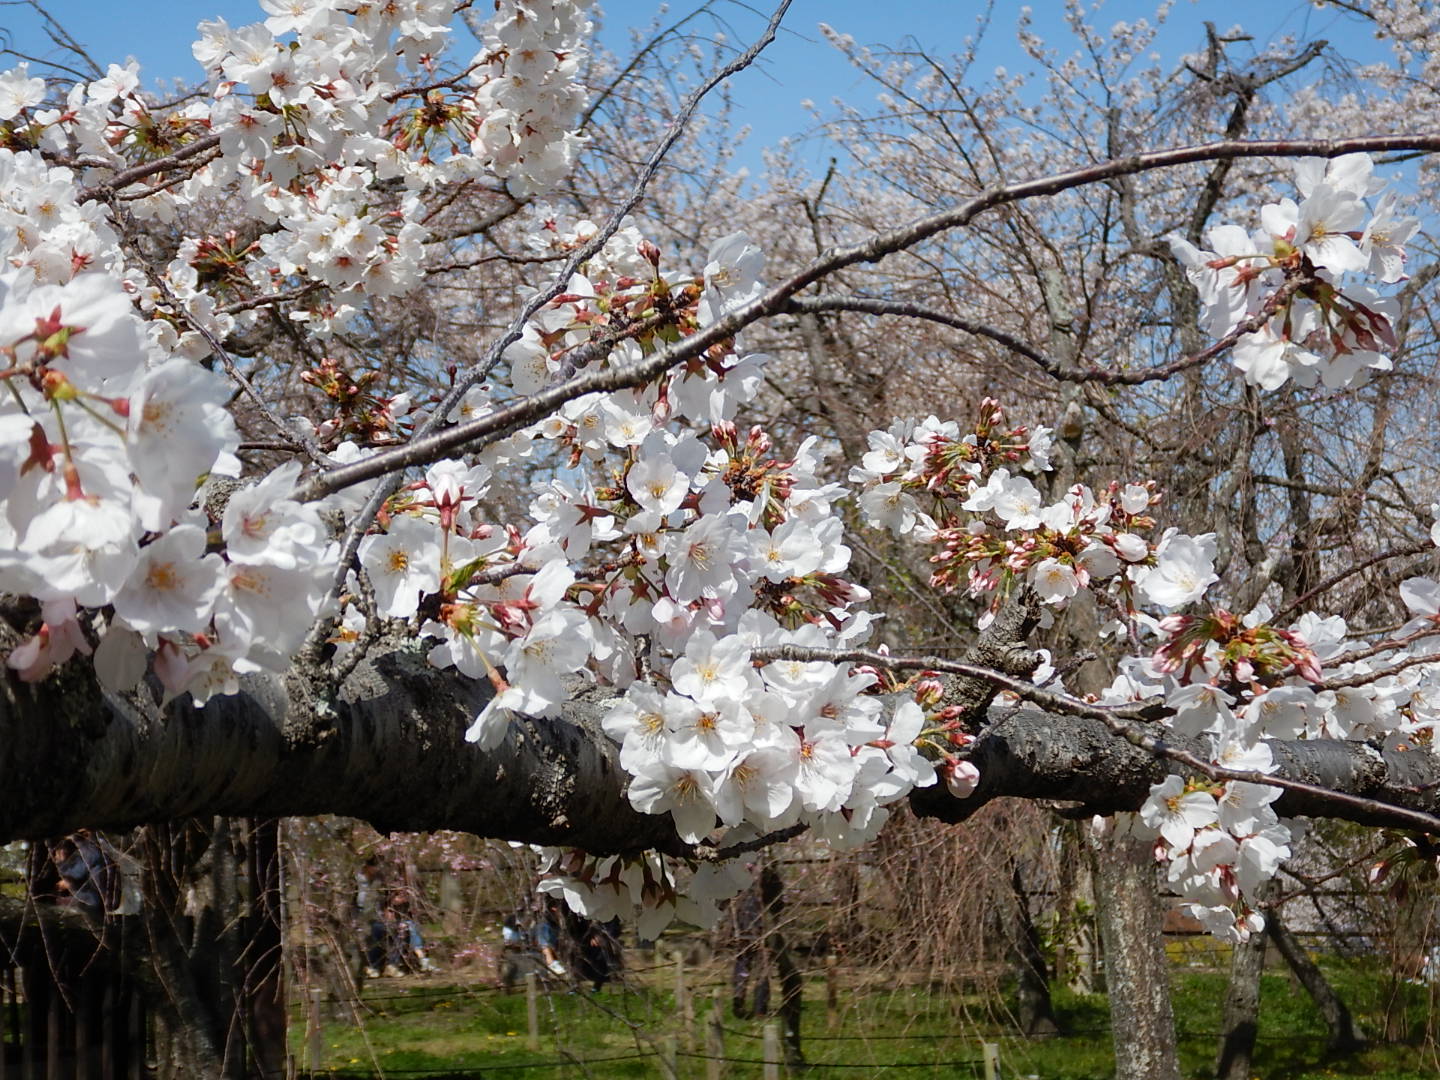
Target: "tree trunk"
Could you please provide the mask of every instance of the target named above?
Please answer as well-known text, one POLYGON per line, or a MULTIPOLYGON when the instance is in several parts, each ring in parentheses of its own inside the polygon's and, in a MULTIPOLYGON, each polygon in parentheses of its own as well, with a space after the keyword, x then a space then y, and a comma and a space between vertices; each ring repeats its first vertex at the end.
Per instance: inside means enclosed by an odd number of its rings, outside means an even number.
POLYGON ((213 1078, 227 1080, 272 1080, 285 1075, 285 1006, 279 897, 278 831, 276 823, 219 818, 208 824, 159 826, 147 830, 147 881, 145 914, 149 950, 165 995, 155 1021, 165 1037, 169 1073, 177 1078, 213 1078))
POLYGON ((1330 1034, 1327 1043, 1327 1049, 1334 1053, 1352 1053, 1364 1048, 1365 1039, 1355 1023, 1349 1009, 1332 988, 1319 968, 1309 957, 1299 942, 1286 926, 1276 910, 1267 913, 1267 933, 1301 984, 1310 995, 1325 1021, 1330 1034))
POLYGON ((1231 972, 1224 1005, 1221 1040, 1217 1056, 1216 1072, 1217 1080, 1248 1080, 1251 1075, 1251 1062, 1258 1029, 1261 983, 1265 959, 1267 938, 1264 933, 1252 934, 1248 941, 1235 946, 1232 956, 1231 972))
POLYGON ((767 930, 766 943, 770 957, 775 966, 781 990, 779 1013, 782 1023, 782 1035, 786 1065, 792 1069, 803 1068, 805 1064, 801 1046, 801 1022, 803 1003, 803 977, 795 963, 782 927, 781 917, 784 907, 782 878, 773 864, 766 864, 761 875, 761 892, 767 930))
POLYGON ((1054 976, 1067 988, 1082 995, 1099 992, 1096 977, 1098 954, 1096 944, 1094 867, 1077 822, 1066 822, 1062 828, 1057 929, 1057 954, 1054 976))
POLYGON ((1098 916, 1105 956, 1117 1080, 1180 1080, 1170 993, 1170 973, 1161 935, 1163 919, 1155 879, 1155 864, 1150 843, 1136 838, 1124 824, 1096 844, 1098 916))
POLYGON ((1020 1029, 1026 1035, 1056 1035, 1060 1029, 1053 1011, 1047 967, 1039 932, 1031 916, 1018 861, 1012 863, 1011 886, 1016 908, 1011 954, 1017 977, 1017 1018, 1020 1029))

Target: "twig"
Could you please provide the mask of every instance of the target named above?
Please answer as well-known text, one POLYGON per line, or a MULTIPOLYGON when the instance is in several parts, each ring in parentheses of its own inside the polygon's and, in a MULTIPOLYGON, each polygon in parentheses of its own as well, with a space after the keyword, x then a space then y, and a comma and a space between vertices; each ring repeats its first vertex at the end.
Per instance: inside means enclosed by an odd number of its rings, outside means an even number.
POLYGON ((440 426, 453 408, 470 388, 488 376, 510 344, 519 339, 527 322, 550 301, 568 288, 571 277, 609 241, 640 202, 669 151, 682 135, 701 102, 716 86, 748 67, 773 40, 779 25, 792 0, 781 0, 760 37, 740 55, 700 85, 684 102, 664 134, 647 159, 640 176, 626 197, 590 239, 573 253, 551 283, 526 302, 507 330, 488 350, 482 362, 457 381, 437 407, 432 418, 416 435, 420 439, 440 426))
POLYGON ((802 834, 808 830, 809 825, 805 823, 796 823, 784 828, 744 841, 720 847, 704 843, 693 845, 693 857, 701 861, 712 862, 725 861, 750 852, 765 849, 777 843, 786 841, 802 834))
POLYGON ((1386 552, 1345 568, 1320 583, 1282 609, 1270 621, 1278 625, 1281 621, 1307 604, 1315 597, 1328 590, 1347 578, 1378 563, 1392 559, 1428 553, 1434 553, 1438 550, 1433 543, 1426 541, 1407 548, 1386 552))
POLYGON ((150 281, 183 320, 203 338, 224 367, 231 379, 250 397, 269 423, 294 447, 302 451, 313 461, 322 467, 327 467, 332 463, 308 435, 300 430, 292 430, 241 371, 218 338, 200 321, 193 317, 171 289, 165 279, 142 260, 150 281))
MULTIPOLYGON (((445 430, 438 430, 467 391, 489 374, 510 344, 519 339, 528 320, 568 286, 571 276, 612 237, 643 196, 660 163, 681 135, 704 96, 723 80, 747 67, 775 37, 775 32, 792 0, 781 0, 763 34, 747 50, 692 93, 649 158, 641 176, 626 199, 595 234, 570 257, 550 285, 527 301, 506 330, 491 346, 481 362, 456 381, 406 447, 380 454, 387 462, 364 479, 392 474, 390 481, 381 485, 350 524, 335 575, 320 608, 325 609, 340 594, 347 568, 372 520, 398 485, 402 468, 432 461, 470 439, 453 440, 453 432, 470 427, 467 423, 445 430), (447 436, 452 438, 433 457, 428 456, 447 436)), ((298 495, 303 501, 340 490, 361 478, 335 484, 326 473, 312 479, 298 495)), ((314 658, 323 640, 325 619, 312 628, 303 648, 314 658)), ((528 421, 502 415, 510 410, 500 410, 500 422, 486 429, 497 432, 528 421)), ((544 400, 547 404, 552 396, 548 390, 525 401, 544 400)), ((552 410, 542 405, 541 416, 552 410)))
POLYGON ((129 184, 152 175, 165 171, 213 148, 219 146, 222 137, 217 132, 200 137, 178 150, 164 157, 123 169, 107 180, 95 185, 81 189, 76 196, 77 203, 108 197, 129 184))
POLYGON ((978 336, 987 337, 1032 361, 1059 382, 1096 382, 1108 385, 1134 385, 1163 380, 1215 358, 1230 348, 1244 335, 1259 330, 1304 282, 1296 277, 1284 283, 1260 310, 1232 328, 1226 335, 1200 351, 1158 366, 1136 370, 1119 370, 1067 365, 1001 329, 912 303, 871 298, 826 296, 811 298, 793 297, 783 309, 789 313, 832 311, 847 311, 918 318, 948 326, 978 336))

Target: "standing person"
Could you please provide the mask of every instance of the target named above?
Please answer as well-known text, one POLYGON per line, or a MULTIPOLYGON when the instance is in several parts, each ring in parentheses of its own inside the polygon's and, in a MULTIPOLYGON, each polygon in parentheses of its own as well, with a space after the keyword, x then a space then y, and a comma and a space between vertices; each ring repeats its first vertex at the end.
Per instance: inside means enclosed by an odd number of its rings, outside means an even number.
POLYGON ((394 962, 393 950, 388 922, 385 885, 378 861, 370 856, 356 874, 356 908, 359 921, 366 929, 364 951, 366 964, 365 975, 371 978, 399 976, 401 972, 394 962))
POLYGON ((507 993, 512 990, 524 971, 528 969, 528 960, 526 952, 530 945, 530 934, 521 921, 521 912, 515 911, 506 915, 502 922, 502 949, 498 972, 501 985, 507 993))
POLYGON ((587 919, 580 919, 578 975, 582 978, 592 982, 594 992, 598 993, 619 965, 619 922, 615 918, 604 924, 587 919))

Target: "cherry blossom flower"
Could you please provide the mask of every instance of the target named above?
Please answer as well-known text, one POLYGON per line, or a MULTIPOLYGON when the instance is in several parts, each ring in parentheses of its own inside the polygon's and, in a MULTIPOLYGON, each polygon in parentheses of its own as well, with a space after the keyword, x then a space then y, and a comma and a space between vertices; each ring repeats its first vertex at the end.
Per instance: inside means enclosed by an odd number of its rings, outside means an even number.
POLYGON ((688 603, 703 597, 719 598, 734 585, 735 575, 730 556, 737 543, 738 524, 728 515, 709 514, 702 517, 683 531, 672 535, 666 549, 666 557, 669 564, 665 577, 666 584, 676 602, 688 603))
POLYGON ((1047 558, 1036 564, 1032 571, 1032 583, 1037 593, 1044 602, 1051 603, 1061 602, 1076 594, 1079 584, 1074 568, 1053 558, 1047 558))
POLYGON ((440 555, 439 534, 434 524, 411 516, 394 518, 387 533, 368 536, 359 544, 358 555, 375 590, 377 609, 384 617, 408 619, 417 612, 422 595, 438 591, 440 584, 440 555))
POLYGON ((639 811, 652 814, 671 813, 680 837, 690 843, 699 842, 716 827, 716 815, 713 805, 713 783, 707 771, 675 767, 656 759, 641 763, 633 775, 628 790, 629 802, 639 811))
POLYGON ((713 774, 727 769, 753 736, 754 724, 748 712, 737 700, 724 700, 702 703, 672 693, 665 699, 665 737, 660 749, 661 760, 678 768, 700 769, 713 774))
POLYGON ((1156 551, 1157 565, 1139 577, 1139 587, 1147 599, 1163 607, 1172 608, 1179 607, 1198 599, 1218 577, 1213 571, 1215 552, 1215 534, 1206 534, 1196 537, 1187 536, 1171 530, 1166 533, 1156 551))
POLYGON ((1140 816, 1146 825, 1157 831, 1172 848, 1182 850, 1189 847, 1197 831, 1217 822, 1219 814, 1215 797, 1204 791, 1186 791, 1185 781, 1180 776, 1172 775, 1159 784, 1154 785, 1140 812, 1140 816))
POLYGON ((288 570, 315 564, 324 545, 323 527, 314 508, 300 504, 292 498, 300 470, 300 463, 292 461, 276 468, 258 483, 235 492, 230 498, 222 518, 221 533, 226 545, 226 555, 232 562, 264 564, 288 570))
POLYGON ((208 626, 211 612, 225 580, 223 561, 217 554, 205 554, 206 531, 194 524, 178 524, 164 535, 142 549, 136 569, 114 600, 115 611, 132 629, 149 632, 176 631, 196 633, 208 626))
POLYGON ((77 612, 74 600, 68 597, 45 602, 42 606, 42 624, 36 634, 12 650, 6 661, 8 666, 25 682, 37 682, 48 676, 53 669, 64 663, 77 653, 89 656, 92 650, 76 617, 77 612))
POLYGON ((671 681, 677 693, 686 695, 703 705, 723 701, 740 701, 753 685, 748 648, 738 637, 719 639, 709 630, 699 630, 687 641, 684 656, 676 660, 671 669, 671 681))
POLYGON ((45 96, 45 85, 43 79, 29 75, 29 62, 23 62, 0 75, 0 122, 11 120, 24 110, 35 107, 43 103, 45 96))
POLYGON ((762 293, 764 286, 758 279, 764 263, 763 252, 744 233, 732 233, 711 245, 704 271, 706 290, 699 319, 701 326, 705 325, 742 306, 762 293))

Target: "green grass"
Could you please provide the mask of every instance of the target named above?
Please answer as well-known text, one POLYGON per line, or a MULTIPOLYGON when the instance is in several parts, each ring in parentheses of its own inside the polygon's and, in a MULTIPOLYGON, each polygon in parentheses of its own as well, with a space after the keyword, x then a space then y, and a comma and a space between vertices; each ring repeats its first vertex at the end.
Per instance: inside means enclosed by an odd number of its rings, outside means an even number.
MULTIPOLYGON (((368 1016, 362 1030, 336 1022, 326 1024, 322 1071, 339 1076, 373 1076, 375 1063, 389 1076, 443 1073, 524 1078, 577 1077, 634 1078, 661 1076, 655 1054, 666 1038, 680 1034, 668 970, 632 977, 627 989, 612 985, 599 995, 542 992, 539 1001, 540 1050, 529 1051, 524 993, 506 996, 482 984, 443 986, 382 982, 366 988, 368 1016)), ((841 993, 836 1027, 827 1026, 824 979, 817 976, 806 984, 803 1045, 807 1062, 848 1067, 815 1072, 839 1078, 978 1076, 981 1041, 999 1044, 1003 1077, 1035 1076, 1047 1080, 1108 1080, 1113 1074, 1107 999, 1058 991, 1054 1000, 1066 1035, 1031 1040, 1012 1035, 982 998, 940 993, 921 986, 857 987, 841 993)), ((1440 1074, 1433 1048, 1424 1043, 1432 1012, 1428 988, 1395 982, 1372 964, 1330 962, 1326 971, 1373 1041, 1371 1050, 1334 1060, 1325 1054, 1325 1027, 1309 999, 1284 973, 1266 974, 1262 986, 1261 1027, 1253 1074, 1265 1080, 1315 1080, 1362 1076, 1374 1080, 1418 1080, 1440 1074), (1376 1041, 1388 1005, 1405 1042, 1376 1041)), ((1176 969, 1174 997, 1182 1070, 1187 1077, 1211 1076, 1226 980, 1224 972, 1176 969)), ((734 1020, 726 1011, 724 1047, 732 1080, 761 1077, 760 1059, 763 1022, 734 1020)), ((705 1053, 704 1033, 713 991, 724 972, 694 972, 695 1051, 705 1053)), ((705 1075, 705 1061, 680 1054, 679 1076, 698 1079, 705 1075)), ((303 1046, 303 1024, 294 1026, 297 1053, 303 1046)))

